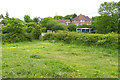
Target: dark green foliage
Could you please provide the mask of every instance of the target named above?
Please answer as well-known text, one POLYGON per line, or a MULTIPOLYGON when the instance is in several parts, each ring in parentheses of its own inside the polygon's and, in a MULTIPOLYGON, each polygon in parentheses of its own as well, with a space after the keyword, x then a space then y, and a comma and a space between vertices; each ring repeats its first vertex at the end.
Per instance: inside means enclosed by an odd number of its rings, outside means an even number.
POLYGON ((2 17, 4 20, 4 17, 2 13, 0 16, 0 20, 2 17))
POLYGON ((33 20, 33 22, 38 23, 39 21, 39 20, 36 16, 33 20))
POLYGON ((74 24, 69 24, 68 26, 68 30, 71 31, 76 31, 77 26, 74 24))
POLYGON ((6 26, 2 28, 4 29, 2 30, 3 34, 11 32, 16 33, 22 33, 22 29, 23 25, 21 20, 13 18, 12 18, 10 19, 9 19, 6 26))
POLYGON ((118 19, 117 18, 105 15, 103 16, 96 17, 95 22, 95 29, 96 29, 98 33, 104 33, 117 32, 118 30, 118 19))
POLYGON ((101 15, 105 15, 105 14, 109 16, 113 16, 114 14, 118 14, 118 3, 116 2, 105 2, 101 4, 99 10, 99 14, 101 15))
POLYGON ((40 59, 41 57, 38 55, 31 55, 30 58, 40 59))
POLYGON ((78 28, 93 28, 92 25, 88 25, 84 24, 83 25, 79 25, 78 28))
POLYGON ((3 42, 13 43, 14 42, 19 42, 26 41, 27 40, 25 36, 25 34, 14 33, 10 32, 11 33, 3 34, 2 39, 3 42))
MULTIPOLYGON (((118 26, 120 26, 120 0, 118 3, 119 8, 118 9, 118 18, 119 16, 118 20, 119 18, 118 26)), ((120 33, 120 27, 118 27, 118 33, 120 33)))
POLYGON ((58 33, 49 33, 44 36, 43 37, 44 40, 53 40, 53 39, 57 41, 62 41, 68 43, 75 43, 80 45, 81 44, 85 44, 89 46, 92 45, 102 46, 106 47, 110 47, 117 48, 118 46, 118 35, 116 34, 105 34, 107 35, 101 34, 93 34, 83 33, 69 32, 60 32, 58 33))
POLYGON ((30 34, 31 35, 33 39, 39 39, 39 37, 41 34, 41 28, 42 28, 41 24, 37 24, 34 22, 30 22, 26 24, 27 26, 26 30, 28 34, 29 32, 30 34))
POLYGON ((60 30, 67 30, 67 26, 66 25, 59 22, 49 17, 47 18, 42 19, 41 23, 43 27, 46 27, 46 30, 51 30, 55 31, 60 30))
POLYGON ((9 18, 8 22, 7 20, 7 25, 6 26, 2 28, 2 30, 3 36, 2 34, 3 38, 2 36, 3 42, 10 42, 8 43, 15 42, 30 41, 32 41, 34 39, 39 39, 39 37, 41 33, 41 25, 40 24, 36 24, 35 22, 24 23, 19 19, 13 18, 9 18))
POLYGON ((94 23, 95 29, 96 29, 98 33, 107 33, 114 32, 118 32, 118 9, 119 7, 117 2, 105 2, 101 4, 99 10, 99 14, 102 16, 96 17, 95 17, 94 21, 95 19, 94 23))
POLYGON ((67 15, 63 18, 69 20, 72 22, 72 19, 76 17, 77 15, 74 13, 75 14, 67 15))
POLYGON ((8 12, 6 12, 6 16, 4 17, 9 18, 9 16, 8 12))
POLYGON ((53 18, 49 17, 45 18, 41 20, 42 27, 46 27, 48 20, 53 20, 53 18))
POLYGON ((16 42, 25 41, 26 40, 25 36, 25 32, 23 30, 24 25, 23 25, 21 20, 13 18, 10 18, 8 21, 6 26, 2 28, 3 38, 2 37, 4 43, 5 42, 16 42))
POLYGON ((32 22, 32 20, 29 15, 25 15, 24 17, 24 21, 28 23, 28 22, 32 22))
POLYGON ((62 16, 54 16, 54 19, 57 20, 63 20, 65 18, 62 16))
POLYGON ((46 28, 42 28, 42 32, 46 32, 48 30, 46 28))
POLYGON ((33 33, 34 39, 39 39, 39 37, 41 34, 41 25, 38 25, 34 28, 33 33))

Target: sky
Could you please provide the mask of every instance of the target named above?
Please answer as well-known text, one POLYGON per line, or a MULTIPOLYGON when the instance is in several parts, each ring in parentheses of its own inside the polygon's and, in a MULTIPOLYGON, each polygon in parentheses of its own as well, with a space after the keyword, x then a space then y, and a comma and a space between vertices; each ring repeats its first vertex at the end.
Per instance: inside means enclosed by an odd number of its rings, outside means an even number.
POLYGON ((0 3, 0 14, 3 14, 5 17, 6 11, 9 13, 9 17, 21 18, 19 19, 23 20, 24 19, 24 15, 29 15, 31 18, 32 19, 35 17, 39 17, 43 18, 48 17, 54 17, 55 15, 59 15, 64 16, 69 14, 73 14, 76 13, 77 15, 82 14, 90 17, 91 18, 95 16, 99 16, 98 12, 98 8, 99 8, 101 3, 108 2, 113 2, 111 1, 117 2, 120 0, 2 0, 1 2, 0 0, 1 5, 0 3))

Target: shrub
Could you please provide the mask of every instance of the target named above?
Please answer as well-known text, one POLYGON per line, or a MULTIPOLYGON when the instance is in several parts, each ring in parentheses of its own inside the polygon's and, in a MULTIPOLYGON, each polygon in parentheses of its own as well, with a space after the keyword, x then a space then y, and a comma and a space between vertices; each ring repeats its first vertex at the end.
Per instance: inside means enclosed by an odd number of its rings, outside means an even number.
POLYGON ((85 44, 89 46, 92 45, 102 46, 107 47, 113 47, 117 48, 118 46, 118 38, 117 34, 95 34, 83 33, 69 32, 58 32, 56 33, 50 33, 46 34, 43 38, 45 40, 52 40, 53 39, 57 41, 62 41, 66 43, 72 43, 81 44, 85 44))

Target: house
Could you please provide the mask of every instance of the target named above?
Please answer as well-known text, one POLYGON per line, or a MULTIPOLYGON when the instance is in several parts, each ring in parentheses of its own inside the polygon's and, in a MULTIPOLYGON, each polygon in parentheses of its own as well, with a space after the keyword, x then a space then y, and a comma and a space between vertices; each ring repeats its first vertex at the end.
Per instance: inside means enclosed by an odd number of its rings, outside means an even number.
POLYGON ((70 23, 70 20, 56 20, 59 21, 59 22, 64 24, 67 25, 70 23))
POLYGON ((81 32, 90 32, 94 30, 91 28, 76 28, 76 32, 80 31, 81 32))
POLYGON ((78 26, 81 25, 86 24, 87 25, 91 25, 92 23, 92 19, 87 16, 80 14, 80 15, 72 19, 72 24, 74 24, 78 26))

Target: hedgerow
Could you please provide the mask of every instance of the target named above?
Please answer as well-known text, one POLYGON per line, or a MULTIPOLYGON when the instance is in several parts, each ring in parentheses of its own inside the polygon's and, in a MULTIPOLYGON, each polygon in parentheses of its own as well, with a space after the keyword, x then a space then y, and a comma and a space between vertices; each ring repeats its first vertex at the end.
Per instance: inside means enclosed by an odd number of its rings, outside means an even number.
POLYGON ((53 40, 53 39, 57 41, 62 41, 66 43, 74 43, 80 45, 80 44, 84 44, 89 46, 94 45, 98 46, 111 47, 117 48, 118 46, 118 35, 114 33, 104 34, 98 34, 84 33, 69 32, 59 32, 55 33, 49 33, 44 36, 43 37, 44 40, 53 40))

